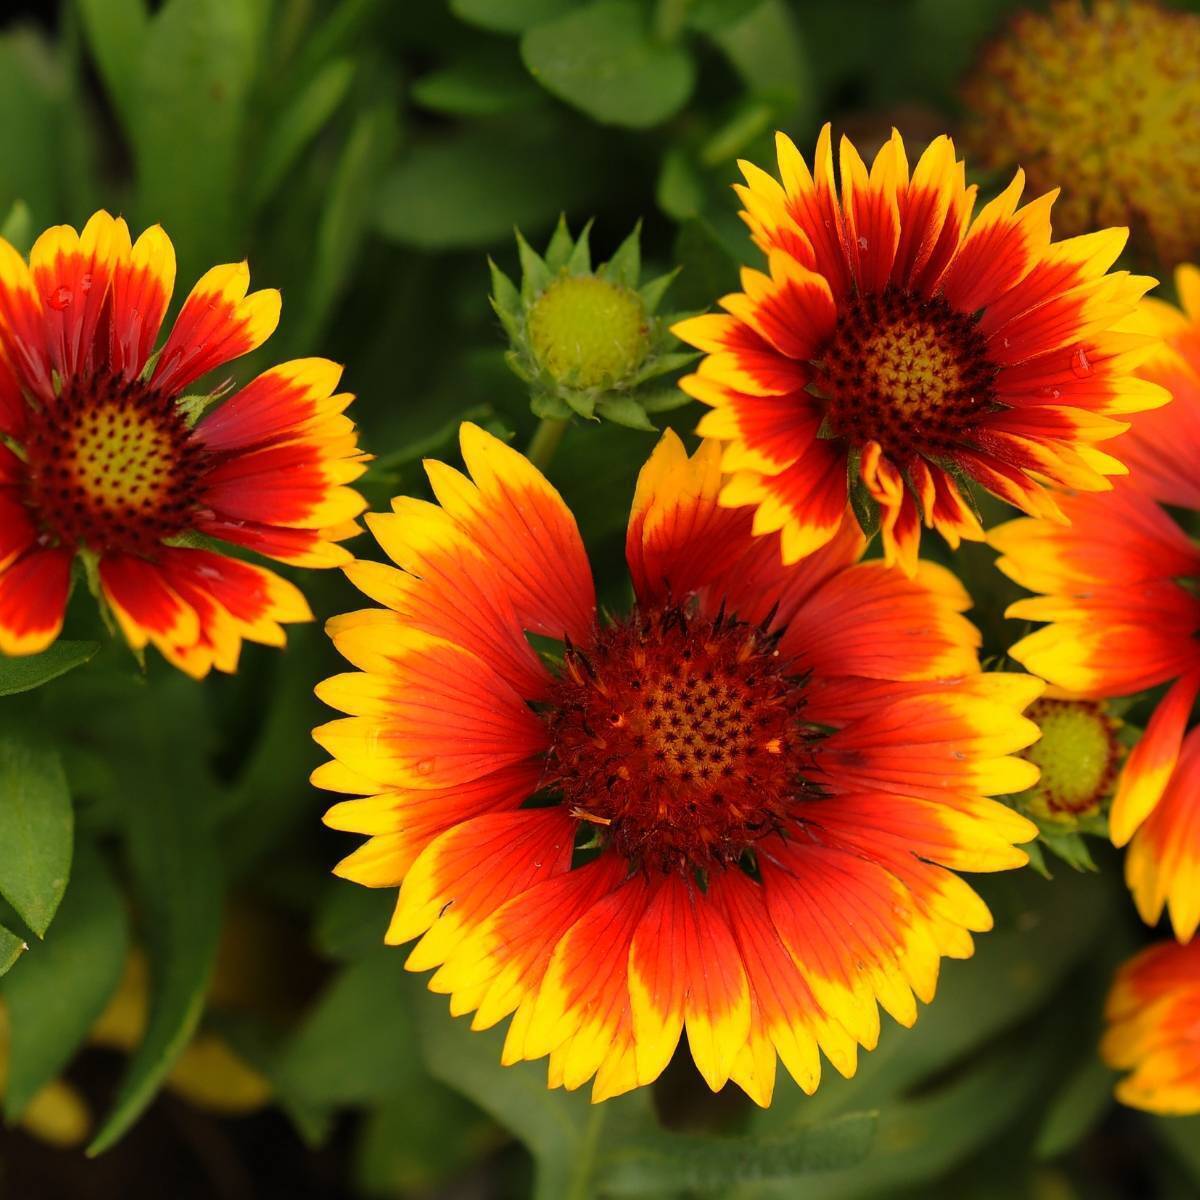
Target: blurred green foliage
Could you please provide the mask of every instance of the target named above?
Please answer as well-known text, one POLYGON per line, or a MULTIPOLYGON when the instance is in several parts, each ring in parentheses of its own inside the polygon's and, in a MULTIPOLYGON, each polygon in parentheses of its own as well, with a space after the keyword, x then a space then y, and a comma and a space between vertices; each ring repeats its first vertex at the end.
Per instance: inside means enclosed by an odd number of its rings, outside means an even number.
MULTIPOLYGON (((1195 1195, 1200 1179, 1196 1125, 1113 1113, 1109 1077, 1094 1061, 1100 1001, 1112 968, 1140 937, 1111 854, 1089 875, 1057 866, 1049 883, 1030 872, 984 883, 998 922, 969 963, 946 963, 940 996, 912 1031, 890 1025, 851 1081, 828 1075, 811 1099, 782 1075, 772 1109, 699 1094, 689 1063, 677 1062, 657 1088, 600 1106, 544 1088, 544 1064, 499 1067, 499 1034, 470 1034, 381 941, 391 899, 328 876, 351 842, 319 827, 324 800, 306 782, 319 758, 307 731, 323 717, 311 686, 338 666, 318 628, 294 634, 286 654, 250 646, 237 676, 193 684, 153 659, 144 674, 81 604, 62 643, 38 658, 0 663, 0 971, 13 1032, 5 1115, 15 1121, 41 1086, 68 1067, 118 981, 130 942, 145 947, 152 975, 148 1019, 138 1049, 100 1092, 92 1153, 138 1135, 137 1122, 196 1029, 216 1029, 265 1076, 298 1135, 279 1152, 301 1159, 330 1138, 340 1157, 328 1196, 437 1195, 466 1179, 480 1196, 808 1197, 1084 1200, 1195 1195), (204 1007, 231 898, 282 915, 316 984, 297 991, 289 1014, 223 1016, 204 1007)), ((257 285, 282 287, 285 313, 277 336, 235 371, 239 378, 286 356, 324 353, 345 363, 365 446, 378 457, 363 485, 374 507, 400 491, 423 494, 422 455, 454 456, 456 423, 464 414, 524 446, 535 428, 526 387, 505 368, 505 337, 489 305, 488 254, 517 278, 513 226, 541 245, 562 213, 575 229, 593 217, 592 246, 602 261, 639 220, 647 277, 681 268, 670 305, 701 310, 736 282, 738 265, 754 257, 729 188, 740 156, 768 165, 776 127, 807 147, 828 118, 873 150, 895 122, 916 145, 956 123, 956 86, 1009 0, 164 0, 72 0, 47 16, 37 4, 0 34, 0 215, 15 243, 60 220, 80 225, 97 205, 167 229, 178 251, 180 292, 211 264, 248 256, 257 285)), ((654 441, 648 431, 575 421, 551 469, 593 552, 602 598, 623 600, 622 534, 635 474, 654 441)), ((973 594, 992 659, 1016 636, 1000 616, 1012 590, 977 546, 954 561, 973 594)), ((320 618, 361 604, 339 576, 300 579, 320 618)), ((671 425, 689 432, 699 415, 693 404, 668 414, 671 425)), ((14 1134, 4 1167, 17 1172, 23 1149, 14 1134)))

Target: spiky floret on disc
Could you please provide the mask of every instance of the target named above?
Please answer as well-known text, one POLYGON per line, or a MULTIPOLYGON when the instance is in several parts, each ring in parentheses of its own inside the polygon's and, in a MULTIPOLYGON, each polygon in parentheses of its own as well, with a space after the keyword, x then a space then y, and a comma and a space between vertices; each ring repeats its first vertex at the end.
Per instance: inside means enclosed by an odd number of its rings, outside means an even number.
POLYGON ((314 732, 331 756, 313 782, 352 796, 328 810, 327 824, 370 836, 336 870, 361 884, 400 887, 388 942, 420 938, 408 961, 481 1029, 513 1014, 502 1061, 550 1056, 549 1083, 574 1089, 593 1077, 595 1100, 653 1081, 686 1031, 696 1067, 714 1090, 732 1078, 761 1105, 770 1102, 778 1057, 806 1092, 818 1086, 821 1052, 845 1075, 879 1036, 879 1005, 907 1025, 933 993, 940 956, 965 957, 991 917, 954 869, 996 870, 1023 864, 1036 827, 992 796, 1029 787, 1037 768, 1013 756, 1037 735, 1020 713, 1041 688, 1027 676, 981 675, 962 587, 943 569, 922 563, 912 579, 861 557, 864 539, 850 526, 802 564, 784 567, 776 537, 753 537, 749 512, 719 507, 720 447, 708 442, 692 457, 667 433, 639 475, 625 543, 636 604, 602 623, 579 530, 559 496, 525 458, 475 426, 463 425, 460 441, 469 476, 440 463, 426 464, 437 504, 401 497, 368 523, 395 567, 365 561, 346 568, 355 584, 386 607, 335 617, 329 631, 356 671, 325 681, 317 693, 348 716, 314 732))
POLYGON ((608 261, 593 269, 588 224, 576 240, 562 217, 542 257, 517 233, 522 275, 519 289, 492 261, 492 304, 512 344, 507 359, 512 370, 532 388, 532 409, 538 417, 564 420, 576 415, 648 430, 655 428, 648 415, 678 407, 688 399, 665 379, 695 359, 693 352, 681 351, 669 328, 679 315, 663 316, 657 312, 675 273, 641 283, 640 228, 635 228, 608 261))
POLYGON ((0 238, 0 653, 25 655, 44 649, 61 630, 76 561, 84 562, 87 581, 136 652, 152 642, 173 663, 194 676, 235 668, 243 639, 281 646, 284 623, 312 619, 306 603, 294 586, 272 572, 196 544, 211 537, 298 565, 330 566, 349 557, 335 543, 357 530, 353 520, 365 505, 347 485, 365 469, 352 423, 341 413, 352 397, 335 392, 341 368, 322 359, 297 360, 265 372, 197 421, 201 412, 230 391, 225 385, 202 395, 185 395, 206 374, 261 345, 277 324, 281 300, 275 290, 247 294, 249 273, 245 263, 214 267, 194 286, 161 350, 153 352, 174 286, 175 252, 163 231, 154 226, 132 242, 125 222, 100 211, 80 233, 68 226, 51 227, 34 242, 28 261, 0 238))
POLYGON ((922 524, 940 531, 952 546, 984 535, 970 492, 976 484, 1033 515, 1060 515, 1047 483, 1082 491, 1104 490, 1124 466, 1096 446, 1122 431, 1121 415, 1166 402, 1164 390, 1131 376, 1131 366, 1153 343, 1119 328, 1153 280, 1108 272, 1125 243, 1125 230, 1111 229, 1063 242, 1050 241, 1051 192, 1020 207, 1023 173, 973 216, 976 195, 948 137, 934 139, 911 170, 903 141, 895 130, 868 168, 848 139, 840 144, 840 191, 829 126, 820 134, 811 170, 789 138, 777 135, 779 179, 742 162, 746 184, 737 188, 754 242, 766 257, 766 270, 744 269, 741 291, 720 299, 725 312, 683 320, 674 332, 707 356, 680 386, 711 408, 697 431, 723 442, 729 479, 721 503, 754 508, 756 533, 780 532, 784 558, 796 561, 830 541, 852 510, 868 533, 881 530, 885 559, 915 570, 922 524))

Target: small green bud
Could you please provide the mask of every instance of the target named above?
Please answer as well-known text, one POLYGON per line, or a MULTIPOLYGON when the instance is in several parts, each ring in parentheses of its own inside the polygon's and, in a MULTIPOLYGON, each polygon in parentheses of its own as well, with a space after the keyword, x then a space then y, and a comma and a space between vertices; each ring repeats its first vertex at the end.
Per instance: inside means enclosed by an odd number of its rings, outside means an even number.
POLYGON ((519 288, 492 263, 492 303, 512 346, 505 359, 515 374, 530 386, 532 408, 539 415, 567 413, 647 430, 655 427, 646 415, 688 403, 688 396, 670 384, 669 377, 698 357, 690 351, 682 351, 669 329, 679 315, 662 316, 656 311, 674 273, 640 285, 639 231, 635 229, 607 262, 593 269, 586 226, 578 238, 573 238, 562 219, 543 257, 517 233, 522 273, 519 288))

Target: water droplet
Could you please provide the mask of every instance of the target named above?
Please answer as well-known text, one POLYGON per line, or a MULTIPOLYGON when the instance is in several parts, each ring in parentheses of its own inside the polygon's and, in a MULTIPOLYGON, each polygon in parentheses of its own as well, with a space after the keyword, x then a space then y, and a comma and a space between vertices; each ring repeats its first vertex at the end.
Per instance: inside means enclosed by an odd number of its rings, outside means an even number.
POLYGON ((868 239, 864 236, 860 236, 858 239, 858 245, 862 251, 867 251, 869 247, 868 239))
POLYGON ((1071 359, 1071 369, 1075 376, 1082 379, 1090 377, 1093 369, 1083 346, 1076 349, 1071 359))
POLYGON ((1056 400, 1060 398, 1062 394, 1060 389, 1054 387, 1046 386, 1039 389, 1037 394, 1044 399, 1056 400))
POLYGON ((93 282, 93 277, 90 273, 86 273, 81 276, 80 283, 81 291, 86 292, 91 289, 93 282))
POLYGON ((65 286, 60 286, 46 296, 46 301, 49 306, 57 311, 62 311, 68 308, 73 301, 73 292, 65 286))
POLYGON ((434 767, 434 763, 432 759, 424 759, 417 762, 416 767, 417 773, 423 776, 427 776, 432 773, 434 767))

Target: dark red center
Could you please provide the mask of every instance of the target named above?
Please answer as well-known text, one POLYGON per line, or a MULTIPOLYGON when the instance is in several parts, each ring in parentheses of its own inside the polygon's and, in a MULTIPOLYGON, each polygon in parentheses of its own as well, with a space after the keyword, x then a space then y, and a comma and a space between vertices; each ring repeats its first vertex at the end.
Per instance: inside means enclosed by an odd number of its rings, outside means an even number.
POLYGON ((832 432, 858 446, 876 440, 890 459, 901 463, 915 456, 942 457, 959 447, 980 413, 996 407, 993 385, 996 369, 986 354, 986 344, 975 317, 955 311, 941 298, 928 299, 891 287, 881 292, 856 296, 840 319, 819 364, 813 387, 828 400, 827 417, 832 432))
POLYGON ((777 637, 728 617, 705 618, 671 607, 640 613, 604 629, 589 650, 569 649, 546 712, 552 738, 545 781, 580 818, 595 823, 605 839, 632 863, 660 871, 705 868, 738 860, 760 838, 783 827, 808 786, 803 778, 815 732, 802 723, 803 683, 777 649, 777 637))
POLYGON ((197 486, 206 458, 174 400, 137 382, 99 376, 87 381, 67 381, 54 401, 33 414, 22 443, 28 465, 26 501, 45 533, 65 546, 82 544, 97 552, 120 550, 144 553, 186 528, 197 505, 197 486))

